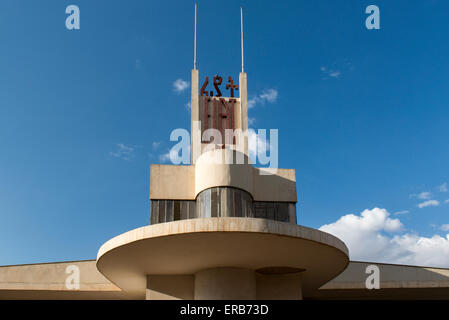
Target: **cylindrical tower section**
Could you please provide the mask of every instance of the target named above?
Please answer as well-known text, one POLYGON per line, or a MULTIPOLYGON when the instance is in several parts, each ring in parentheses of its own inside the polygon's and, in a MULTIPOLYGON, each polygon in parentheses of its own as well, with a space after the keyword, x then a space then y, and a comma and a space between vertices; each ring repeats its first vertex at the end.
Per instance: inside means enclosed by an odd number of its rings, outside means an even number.
POLYGON ((251 195, 247 192, 240 189, 229 187, 217 187, 203 190, 197 197, 196 202, 197 218, 224 217, 254 217, 253 208, 253 200, 251 195))
POLYGON ((217 149, 205 152, 199 157, 195 166, 195 196, 207 189, 215 187, 234 187, 246 191, 252 196, 254 192, 254 178, 253 180, 254 169, 250 163, 248 156, 238 151, 231 149, 217 149))
POLYGON ((195 274, 194 289, 194 300, 255 300, 257 296, 256 291, 256 276, 254 271, 248 269, 227 267, 225 268, 218 268, 208 269, 200 271, 195 274))

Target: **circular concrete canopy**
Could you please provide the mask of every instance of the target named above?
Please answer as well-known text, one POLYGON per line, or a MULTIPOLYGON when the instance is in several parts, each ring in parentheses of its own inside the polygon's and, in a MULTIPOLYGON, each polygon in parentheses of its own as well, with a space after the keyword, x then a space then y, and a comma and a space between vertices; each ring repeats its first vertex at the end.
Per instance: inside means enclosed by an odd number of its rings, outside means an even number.
POLYGON ((106 242, 99 250, 97 257, 97 267, 99 271, 131 297, 136 299, 145 298, 146 275, 181 275, 192 274, 205 269, 223 267, 237 267, 255 270, 267 268, 294 268, 304 270, 301 274, 303 292, 317 289, 341 273, 349 263, 348 250, 344 243, 336 237, 318 230, 288 223, 256 218, 203 218, 199 219, 183 220, 146 226, 122 234, 106 242))

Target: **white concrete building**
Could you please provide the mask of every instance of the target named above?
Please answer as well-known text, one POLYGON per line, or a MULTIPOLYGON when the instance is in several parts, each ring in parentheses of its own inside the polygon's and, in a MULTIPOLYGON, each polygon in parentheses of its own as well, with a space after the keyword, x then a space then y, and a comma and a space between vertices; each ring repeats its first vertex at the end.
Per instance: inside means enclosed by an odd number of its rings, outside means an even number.
MULTIPOLYGON (((296 219, 297 189, 294 169, 279 169, 271 175, 249 163, 248 140, 244 133, 248 128, 247 73, 240 73, 238 86, 229 77, 225 98, 218 91, 210 92, 199 86, 199 73, 196 68, 192 71, 191 114, 191 165, 152 165, 150 182, 151 224, 119 235, 99 247, 96 260, 64 262, 0 267, 0 299, 441 299, 449 298, 449 269, 444 269, 350 261, 348 247, 336 237, 321 231, 298 225, 296 219), (237 130, 237 134, 223 145, 207 137, 208 128, 224 134, 226 130, 237 130), (367 267, 374 264, 379 270, 379 289, 367 289, 367 267), (243 159, 243 164, 228 160, 243 159)), ((213 84, 222 83, 223 78, 215 77, 208 85, 214 89, 213 84)))

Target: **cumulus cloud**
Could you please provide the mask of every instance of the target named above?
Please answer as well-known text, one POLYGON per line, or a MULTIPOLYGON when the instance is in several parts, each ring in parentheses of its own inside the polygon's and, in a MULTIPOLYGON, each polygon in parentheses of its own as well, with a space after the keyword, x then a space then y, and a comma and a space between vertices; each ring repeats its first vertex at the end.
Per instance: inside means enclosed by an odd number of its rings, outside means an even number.
POLYGON ((444 183, 440 186, 439 187, 439 191, 442 192, 448 192, 449 190, 447 184, 448 183, 444 183))
POLYGON ((404 232, 404 227, 399 219, 392 219, 386 209, 375 208, 370 210, 365 210, 358 215, 350 214, 343 216, 335 222, 320 227, 320 230, 333 234, 345 242, 349 249, 351 260, 355 260, 390 263, 443 267, 449 267, 449 233, 444 237, 437 235, 430 237, 423 237, 416 234, 404 232))
POLYGON ((423 208, 431 206, 437 206, 441 203, 439 201, 435 200, 429 200, 422 202, 417 205, 419 208, 423 208))
POLYGON ((248 108, 253 108, 258 104, 265 104, 266 102, 270 103, 274 103, 277 101, 278 95, 278 91, 275 89, 268 89, 257 95, 251 99, 248 100, 248 108))
POLYGON ((133 159, 135 156, 135 148, 132 146, 126 145, 122 143, 119 143, 115 145, 117 147, 115 151, 108 153, 113 157, 128 161, 129 160, 133 159))
POLYGON ((186 90, 189 86, 189 82, 184 80, 180 78, 176 80, 175 80, 173 84, 173 90, 178 94, 186 90))
POLYGON ((441 226, 441 230, 444 231, 449 231, 449 224, 445 224, 441 226))

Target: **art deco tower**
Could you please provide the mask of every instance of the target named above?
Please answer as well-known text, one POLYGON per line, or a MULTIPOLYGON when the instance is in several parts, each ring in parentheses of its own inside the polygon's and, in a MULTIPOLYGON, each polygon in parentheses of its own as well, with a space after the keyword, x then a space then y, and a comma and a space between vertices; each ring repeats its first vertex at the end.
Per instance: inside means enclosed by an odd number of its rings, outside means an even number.
POLYGON ((303 292, 315 290, 342 272, 349 263, 348 251, 343 242, 333 236, 318 230, 296 225, 297 189, 294 169, 278 169, 274 172, 255 167, 249 162, 247 132, 248 118, 247 74, 243 70, 243 39, 242 35, 242 71, 237 85, 230 77, 205 77, 201 87, 195 61, 191 76, 191 165, 151 165, 150 190, 151 210, 150 225, 124 233, 108 241, 100 248, 97 258, 97 266, 100 272, 133 298, 160 299, 302 299, 303 292))

